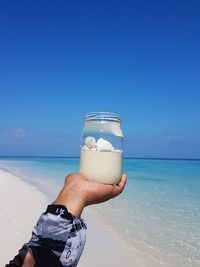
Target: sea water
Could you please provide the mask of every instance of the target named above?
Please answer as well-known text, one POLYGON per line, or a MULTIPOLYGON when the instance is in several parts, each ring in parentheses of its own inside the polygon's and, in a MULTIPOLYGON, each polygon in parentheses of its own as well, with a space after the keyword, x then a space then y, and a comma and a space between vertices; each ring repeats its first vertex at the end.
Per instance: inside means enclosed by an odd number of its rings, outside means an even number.
MULTIPOLYGON (((125 159, 123 162, 123 168, 128 176, 127 184, 123 194, 116 198, 100 205, 95 206, 94 216, 109 226, 129 247, 135 254, 144 258, 148 264, 144 267, 200 267, 200 161, 196 160, 173 160, 125 159)), ((0 168, 11 172, 39 187, 42 191, 48 195, 50 200, 55 196, 62 185, 67 174, 79 171, 79 158, 2 158, 0 161, 0 168)))

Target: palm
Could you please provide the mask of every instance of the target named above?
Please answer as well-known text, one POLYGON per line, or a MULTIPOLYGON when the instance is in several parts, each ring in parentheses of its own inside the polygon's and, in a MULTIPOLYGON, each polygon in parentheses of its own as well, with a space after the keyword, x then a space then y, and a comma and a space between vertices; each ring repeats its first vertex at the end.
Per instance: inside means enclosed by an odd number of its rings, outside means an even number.
POLYGON ((99 203, 103 202, 120 194, 123 190, 125 186, 126 180, 126 176, 127 175, 123 174, 119 183, 116 185, 103 184, 94 182, 88 181, 81 175, 80 174, 79 178, 81 181, 81 187, 85 194, 86 198, 86 205, 96 204, 99 203))

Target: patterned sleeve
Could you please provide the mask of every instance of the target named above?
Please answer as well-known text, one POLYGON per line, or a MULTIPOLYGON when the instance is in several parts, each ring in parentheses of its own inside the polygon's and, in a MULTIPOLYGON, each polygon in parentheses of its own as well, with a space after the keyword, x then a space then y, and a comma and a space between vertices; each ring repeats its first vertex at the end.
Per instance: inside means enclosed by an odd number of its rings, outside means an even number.
POLYGON ((41 267, 45 266, 52 267, 62 266, 71 267, 76 267, 80 258, 85 244, 86 234, 86 226, 84 222, 81 218, 77 218, 67 211, 66 207, 62 205, 48 205, 46 212, 41 215, 36 225, 33 230, 31 239, 28 243, 23 246, 19 253, 6 267, 22 266, 25 257, 29 248, 32 252, 35 260, 35 267, 41 267))

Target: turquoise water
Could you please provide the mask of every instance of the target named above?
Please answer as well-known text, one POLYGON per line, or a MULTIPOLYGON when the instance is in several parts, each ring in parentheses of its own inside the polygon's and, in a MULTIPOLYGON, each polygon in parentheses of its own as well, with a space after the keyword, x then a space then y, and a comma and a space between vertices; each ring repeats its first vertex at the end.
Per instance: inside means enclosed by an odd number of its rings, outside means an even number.
MULTIPOLYGON (((126 188, 123 194, 113 200, 95 207, 94 215, 100 220, 105 223, 114 230, 119 237, 131 247, 134 252, 146 259, 150 263, 146 266, 158 267, 162 266, 171 267, 200 267, 200 161, 194 160, 161 160, 139 159, 125 159, 123 163, 124 169, 128 176, 128 180, 126 188)), ((79 171, 79 158, 20 158, 0 159, 0 167, 10 171, 36 185, 52 199, 57 193, 63 183, 64 177, 69 173, 79 171)))

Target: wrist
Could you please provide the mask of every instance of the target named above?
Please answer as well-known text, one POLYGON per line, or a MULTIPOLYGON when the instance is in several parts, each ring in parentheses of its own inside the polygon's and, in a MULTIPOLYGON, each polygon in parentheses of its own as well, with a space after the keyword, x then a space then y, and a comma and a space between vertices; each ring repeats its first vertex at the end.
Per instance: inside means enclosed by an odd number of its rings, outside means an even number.
POLYGON ((77 193, 72 190, 70 190, 65 187, 64 187, 56 199, 53 203, 53 204, 58 205, 64 205, 71 214, 77 217, 80 217, 85 206, 85 203, 81 197, 77 193))

